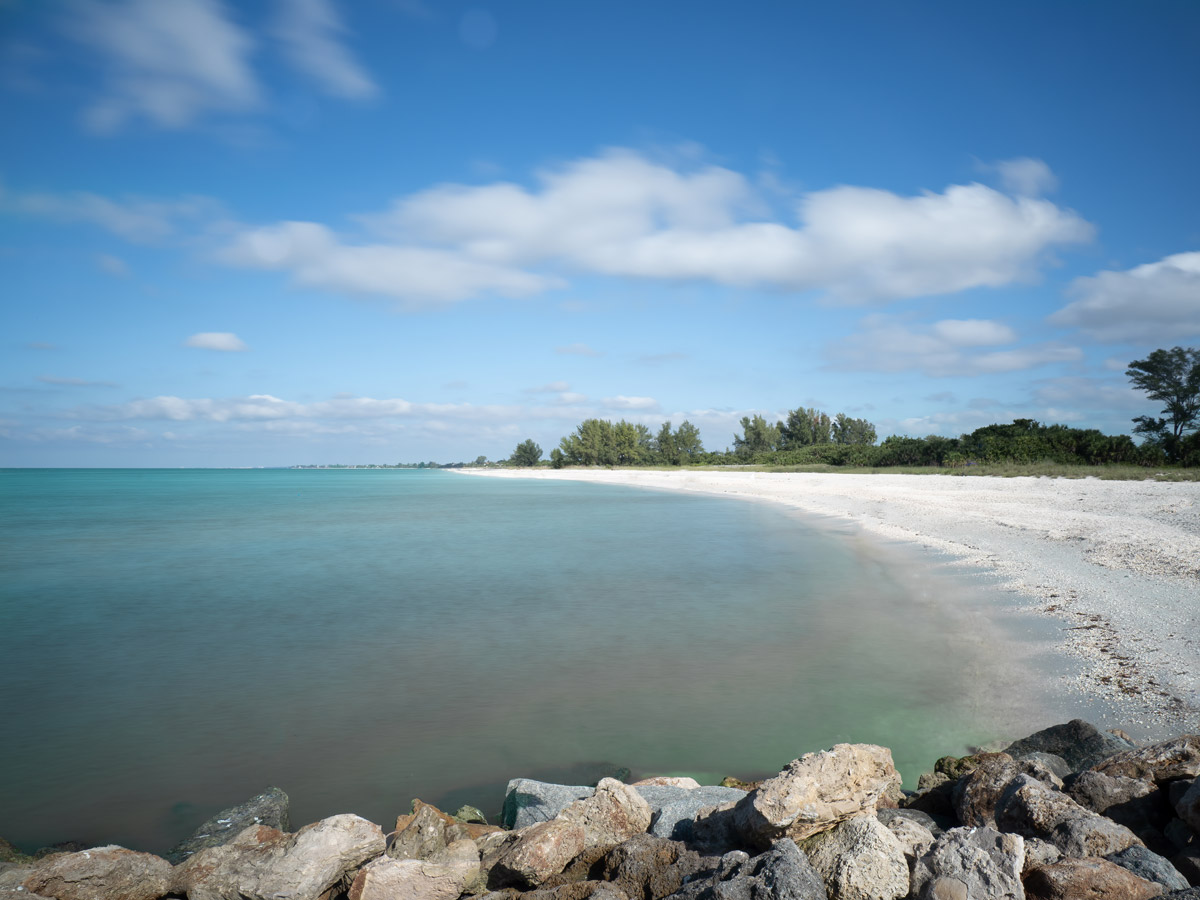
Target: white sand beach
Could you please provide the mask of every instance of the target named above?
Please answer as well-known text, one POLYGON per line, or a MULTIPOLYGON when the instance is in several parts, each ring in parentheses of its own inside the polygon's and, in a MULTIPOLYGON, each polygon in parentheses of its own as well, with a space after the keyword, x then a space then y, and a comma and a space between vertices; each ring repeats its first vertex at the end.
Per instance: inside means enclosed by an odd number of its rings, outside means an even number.
POLYGON ((1054 619, 1061 629, 1061 651, 1079 662, 1070 688, 1105 702, 1128 724, 1151 731, 1200 731, 1200 483, 1132 482, 1077 479, 778 473, 732 471, 569 469, 560 470, 470 469, 487 476, 572 480, 719 495, 778 503, 810 514, 838 517, 879 538, 913 542, 998 575, 1003 590, 1016 593, 1029 611, 1054 619))

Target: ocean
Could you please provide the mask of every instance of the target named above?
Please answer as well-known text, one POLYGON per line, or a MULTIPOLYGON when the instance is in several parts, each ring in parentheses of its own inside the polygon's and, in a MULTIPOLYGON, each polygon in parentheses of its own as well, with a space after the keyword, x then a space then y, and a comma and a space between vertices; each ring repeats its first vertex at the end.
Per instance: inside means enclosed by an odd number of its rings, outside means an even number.
POLYGON ((770 775, 796 756, 846 740, 889 745, 909 787, 943 753, 1046 726, 1064 702, 1051 691, 1046 635, 1019 617, 998 614, 998 592, 965 574, 948 573, 932 555, 867 541, 852 531, 762 503, 580 483, 478 478, 437 470, 5 470, 0 473, 0 672, 4 733, 0 746, 0 836, 28 849, 67 839, 163 852, 212 814, 275 784, 290 793, 294 826, 336 813, 355 812, 389 828, 415 796, 451 810, 466 802, 496 814, 509 777, 588 783, 622 768, 642 774, 692 774, 703 782, 770 775))

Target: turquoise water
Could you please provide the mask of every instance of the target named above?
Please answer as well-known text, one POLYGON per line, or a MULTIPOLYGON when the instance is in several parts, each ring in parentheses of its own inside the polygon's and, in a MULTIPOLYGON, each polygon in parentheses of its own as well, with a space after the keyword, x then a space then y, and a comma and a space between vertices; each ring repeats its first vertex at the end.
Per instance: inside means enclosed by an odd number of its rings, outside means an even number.
POLYGON ((1014 682, 1012 658, 980 622, 980 600, 966 585, 765 504, 584 484, 469 477, 446 472, 403 470, 9 470, 0 472, 0 671, 5 738, 0 744, 0 835, 27 848, 70 838, 163 851, 209 815, 274 783, 290 793, 295 824, 352 811, 386 826, 415 797, 453 807, 463 802, 498 811, 504 782, 516 775, 579 782, 624 765, 636 774, 693 773, 704 779, 771 773, 798 754, 847 740, 887 744, 910 782, 944 752, 1027 725, 1042 727, 1048 698, 1026 694, 1015 711, 990 699, 1014 682))

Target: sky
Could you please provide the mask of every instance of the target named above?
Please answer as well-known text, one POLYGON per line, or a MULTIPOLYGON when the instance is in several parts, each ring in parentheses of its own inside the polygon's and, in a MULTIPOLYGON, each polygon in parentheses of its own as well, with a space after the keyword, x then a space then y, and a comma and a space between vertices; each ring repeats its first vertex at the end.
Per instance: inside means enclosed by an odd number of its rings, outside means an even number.
POLYGON ((707 450, 730 447, 743 415, 778 419, 801 405, 871 420, 880 435, 958 435, 1015 417, 1129 434, 1132 417, 1158 411, 1124 376, 1128 363, 1160 347, 1200 345, 1200 4, 1191 0, 944 2, 873 0, 738 3, 515 0, 480 4, 435 0, 0 0, 0 466, 262 466, 502 459, 528 437, 548 452, 584 418, 697 425, 707 450))

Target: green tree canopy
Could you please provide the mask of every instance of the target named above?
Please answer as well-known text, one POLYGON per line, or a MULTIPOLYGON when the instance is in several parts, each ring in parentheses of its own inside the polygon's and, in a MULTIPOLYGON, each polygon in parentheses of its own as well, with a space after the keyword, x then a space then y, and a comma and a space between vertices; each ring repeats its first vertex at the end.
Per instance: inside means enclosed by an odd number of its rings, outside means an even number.
POLYGON ((1167 418, 1140 416, 1133 419, 1136 424, 1134 431, 1160 441, 1169 437, 1177 441, 1189 431, 1196 429, 1200 411, 1200 349, 1176 347, 1169 350, 1157 349, 1145 359, 1132 361, 1126 373, 1136 388, 1164 405, 1161 411, 1167 418))
POLYGON ((743 417, 740 422, 743 434, 734 436, 734 449, 739 456, 750 457, 756 454, 778 449, 780 440, 781 423, 769 424, 760 414, 752 417, 743 417))
POLYGON ((542 456, 542 448, 531 439, 528 439, 517 445, 510 459, 513 464, 520 467, 529 467, 536 466, 542 456))

